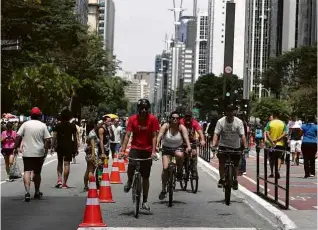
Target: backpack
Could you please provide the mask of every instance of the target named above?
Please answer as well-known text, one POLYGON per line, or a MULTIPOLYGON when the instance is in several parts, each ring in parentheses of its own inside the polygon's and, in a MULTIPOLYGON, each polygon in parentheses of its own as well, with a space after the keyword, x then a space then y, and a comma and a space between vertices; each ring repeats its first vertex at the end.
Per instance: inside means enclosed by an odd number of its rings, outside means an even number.
POLYGON ((262 139, 263 137, 263 133, 262 129, 256 129, 256 133, 255 138, 258 139, 262 139))

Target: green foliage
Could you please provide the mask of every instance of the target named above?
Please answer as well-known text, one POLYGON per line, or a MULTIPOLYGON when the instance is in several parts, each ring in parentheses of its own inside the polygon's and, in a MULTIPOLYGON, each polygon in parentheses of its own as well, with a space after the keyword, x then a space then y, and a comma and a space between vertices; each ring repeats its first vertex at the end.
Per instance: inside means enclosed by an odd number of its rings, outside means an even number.
POLYGON ((266 88, 271 88, 272 93, 276 94, 276 98, 282 98, 287 100, 292 109, 293 113, 297 114, 299 117, 303 117, 306 113, 311 115, 316 114, 317 94, 317 45, 312 46, 305 46, 293 49, 290 51, 286 52, 280 56, 269 60, 267 71, 263 75, 264 80, 263 82, 266 88))
POLYGON ((279 114, 279 118, 283 120, 287 120, 291 113, 291 109, 287 101, 280 100, 273 98, 262 98, 262 100, 257 102, 254 102, 252 105, 251 115, 254 117, 260 118, 262 122, 263 121, 267 121, 269 116, 274 112, 278 113, 279 114))
POLYGON ((53 114, 57 111, 62 107, 67 104, 66 98, 68 100, 71 96, 70 90, 72 86, 75 87, 79 87, 79 83, 77 79, 62 72, 52 64, 44 64, 38 67, 26 67, 20 70, 18 70, 13 74, 12 81, 8 84, 9 89, 15 92, 15 100, 14 105, 18 106, 22 111, 26 111, 33 106, 37 106, 41 108, 46 114, 53 114))
MULTIPOLYGON (((200 116, 204 113, 204 116, 210 112, 210 111, 215 110, 215 103, 214 99, 219 99, 220 101, 223 97, 223 80, 224 80, 223 76, 218 77, 213 74, 209 74, 200 77, 196 82, 194 86, 194 99, 196 103, 200 105, 200 116)), ((227 89, 231 92, 230 100, 232 101, 237 99, 238 100, 242 98, 242 93, 240 89, 243 87, 243 81, 235 75, 226 78, 227 89), (234 93, 235 90, 238 90, 237 94, 234 93)))
POLYGON ((103 107, 101 103, 107 106, 107 110, 114 112, 127 109, 127 102, 124 96, 124 87, 126 83, 109 77, 109 73, 113 72, 114 66, 107 58, 107 54, 103 49, 101 37, 87 33, 87 26, 81 24, 74 13, 75 0, 7 0, 2 3, 1 39, 5 42, 10 40, 19 41, 20 50, 7 50, 5 45, 2 45, 2 93, 7 96, 1 106, 2 111, 14 111, 22 112, 37 104, 46 114, 55 115, 61 107, 72 102, 71 108, 75 110, 74 114, 79 114, 82 106, 90 105, 90 111, 98 111, 98 107, 103 107))

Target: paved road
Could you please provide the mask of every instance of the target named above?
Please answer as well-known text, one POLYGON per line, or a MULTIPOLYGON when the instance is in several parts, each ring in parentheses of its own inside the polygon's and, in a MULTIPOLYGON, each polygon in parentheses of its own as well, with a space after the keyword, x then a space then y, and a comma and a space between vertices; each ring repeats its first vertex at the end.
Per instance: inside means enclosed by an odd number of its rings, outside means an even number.
MULTIPOLYGON (((160 162, 155 162, 153 168, 151 179, 151 187, 149 201, 152 211, 152 215, 141 214, 137 221, 132 215, 132 210, 131 195, 123 193, 123 185, 112 185, 112 192, 116 203, 110 204, 101 204, 102 211, 104 220, 109 227, 151 227, 155 228, 172 227, 205 227, 210 229, 215 228, 275 229, 272 225, 257 214, 240 198, 233 195, 230 208, 223 203, 223 191, 217 188, 216 181, 208 174, 200 168, 200 179, 199 190, 197 194, 193 194, 188 192, 178 191, 175 194, 175 200, 173 208, 168 208, 166 202, 160 202, 158 199, 158 194, 160 190, 160 182, 161 166, 160 162)), ((2 194, 2 221, 1 225, 2 229, 11 230, 53 230, 57 229, 64 230, 76 229, 83 217, 87 193, 82 192, 83 186, 82 177, 85 166, 83 152, 81 152, 77 164, 71 166, 71 172, 69 184, 72 188, 65 190, 53 188, 56 181, 56 156, 47 159, 43 171, 43 177, 42 190, 44 194, 43 200, 33 200, 29 203, 22 202, 24 193, 23 183, 21 179, 14 182, 2 182, 1 192, 2 194)), ((122 174, 123 183, 126 181, 126 175, 122 174)), ((2 170, 2 177, 4 173, 2 170)))

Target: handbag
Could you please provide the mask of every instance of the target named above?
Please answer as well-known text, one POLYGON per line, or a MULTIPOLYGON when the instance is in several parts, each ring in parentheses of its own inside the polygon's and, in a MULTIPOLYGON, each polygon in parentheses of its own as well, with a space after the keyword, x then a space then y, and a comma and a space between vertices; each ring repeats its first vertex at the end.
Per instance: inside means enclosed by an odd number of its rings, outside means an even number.
POLYGON ((10 179, 17 179, 22 177, 22 174, 19 166, 17 162, 17 156, 15 156, 14 159, 12 166, 10 167, 9 176, 10 179))

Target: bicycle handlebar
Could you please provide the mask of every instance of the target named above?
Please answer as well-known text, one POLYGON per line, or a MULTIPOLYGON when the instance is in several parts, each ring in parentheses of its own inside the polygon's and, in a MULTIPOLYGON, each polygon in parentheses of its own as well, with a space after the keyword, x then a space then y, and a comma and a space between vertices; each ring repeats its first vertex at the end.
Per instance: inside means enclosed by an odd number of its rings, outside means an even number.
POLYGON ((240 155, 244 152, 243 151, 229 150, 217 150, 218 154, 222 154, 226 155, 231 154, 236 155, 240 155))

